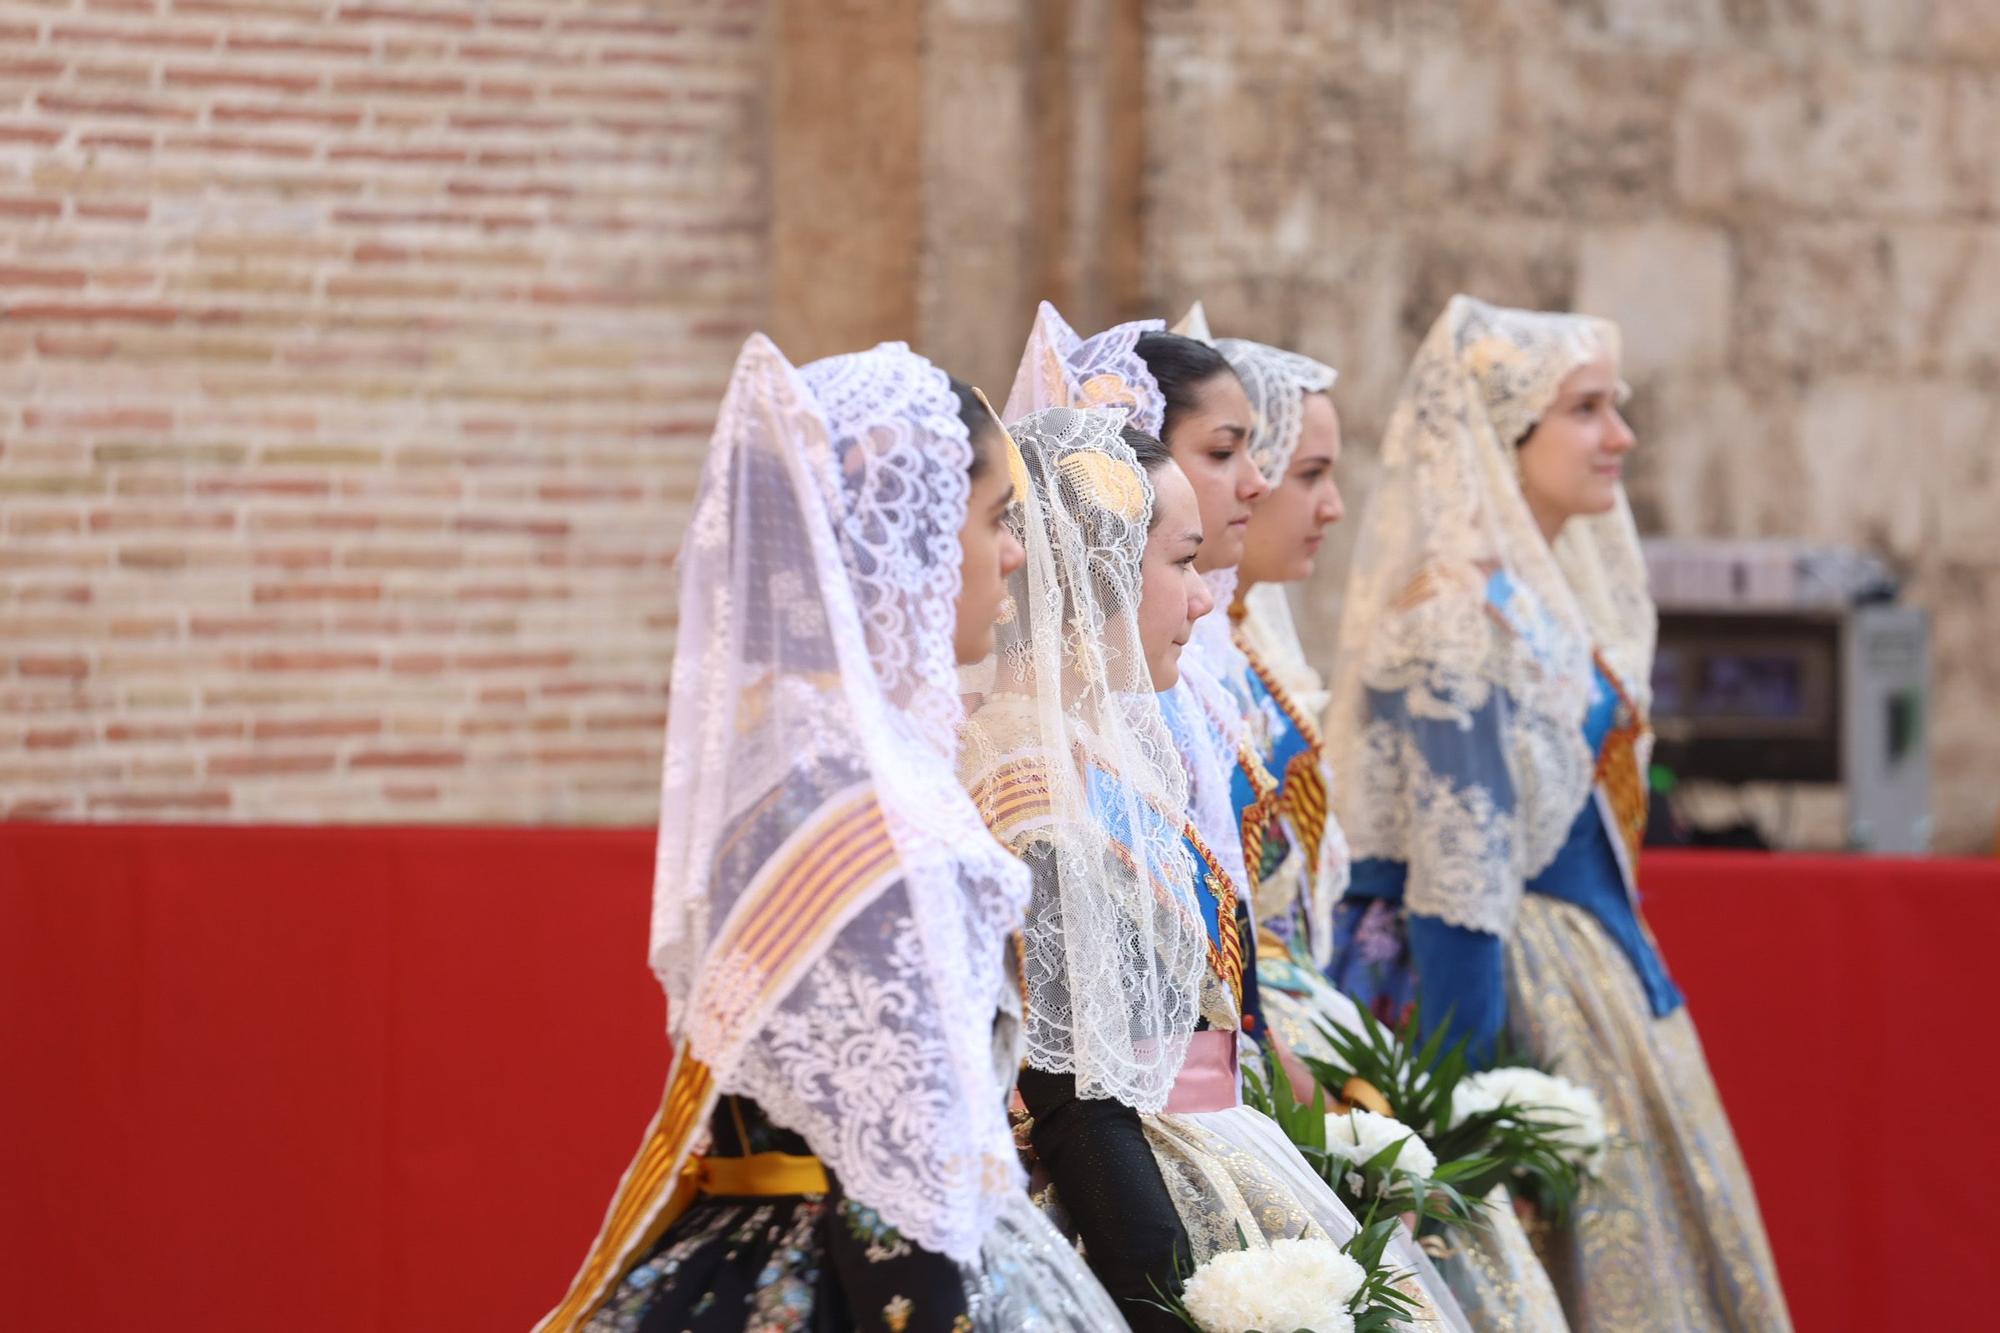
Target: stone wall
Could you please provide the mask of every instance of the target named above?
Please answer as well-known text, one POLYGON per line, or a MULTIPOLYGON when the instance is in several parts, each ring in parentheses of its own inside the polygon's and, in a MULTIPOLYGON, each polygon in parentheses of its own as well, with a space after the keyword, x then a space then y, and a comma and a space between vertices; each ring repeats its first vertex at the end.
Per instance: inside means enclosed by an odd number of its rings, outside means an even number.
MULTIPOLYGON (((1373 448, 1410 353, 1450 293, 1463 289, 1500 302, 1598 312, 1624 325, 1636 430, 1633 496, 1646 531, 1711 536, 1787 535, 1858 544, 1888 556, 1935 619, 1935 785, 1940 849, 1983 850, 1992 846, 2000 786, 2000 467, 1991 444, 2000 424, 2000 8, 1986 0, 1410 0, 1237 0, 1236 4, 1175 0, 1148 6, 1147 286, 1165 310, 1201 296, 1217 329, 1289 344, 1340 366, 1351 506, 1366 503, 1373 448)), ((1304 601, 1315 648, 1329 653, 1344 551, 1332 556, 1304 601)))

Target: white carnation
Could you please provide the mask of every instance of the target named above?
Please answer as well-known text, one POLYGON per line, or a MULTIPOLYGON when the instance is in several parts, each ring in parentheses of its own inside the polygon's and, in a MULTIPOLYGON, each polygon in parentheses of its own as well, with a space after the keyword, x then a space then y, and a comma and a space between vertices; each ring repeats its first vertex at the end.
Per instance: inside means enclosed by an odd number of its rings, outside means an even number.
POLYGON ((1348 1112, 1328 1114, 1326 1118, 1327 1152, 1359 1167, 1400 1139, 1404 1145, 1394 1161, 1394 1169, 1428 1180, 1438 1165, 1434 1153, 1410 1127, 1392 1118, 1356 1108, 1348 1112))
POLYGON ((1355 1321, 1347 1306, 1363 1286, 1367 1276, 1356 1261, 1323 1239, 1277 1239, 1268 1246, 1219 1253, 1198 1267, 1183 1288, 1182 1303, 1204 1333, 1247 1333, 1251 1330, 1291 1333, 1301 1328, 1316 1333, 1352 1333, 1355 1321))
POLYGON ((1593 1090, 1563 1078, 1525 1067, 1505 1067, 1469 1075, 1458 1084, 1452 1097, 1454 1124, 1476 1113, 1511 1105, 1552 1126, 1556 1140, 1564 1146, 1569 1161, 1589 1171, 1608 1140, 1608 1130, 1601 1104, 1593 1090))

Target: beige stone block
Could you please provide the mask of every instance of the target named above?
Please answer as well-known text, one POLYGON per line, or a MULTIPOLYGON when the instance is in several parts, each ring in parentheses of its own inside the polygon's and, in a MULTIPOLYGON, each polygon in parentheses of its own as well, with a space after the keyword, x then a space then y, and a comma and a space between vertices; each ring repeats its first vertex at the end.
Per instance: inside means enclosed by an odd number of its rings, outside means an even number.
POLYGON ((1928 0, 1927 5, 1908 7, 1928 9, 1930 20, 1928 35, 1938 55, 1993 63, 2000 62, 2000 6, 1989 0, 1928 0))
POLYGON ((1565 7, 1564 29, 1574 41, 1597 43, 1615 47, 1692 48, 1728 41, 1733 37, 1731 7, 1722 0, 1600 0, 1590 5, 1565 7))
POLYGON ((1722 374, 1686 373, 1642 379, 1625 411, 1640 441, 1628 467, 1628 489, 1643 532, 1679 536, 1737 536, 1782 535, 1803 529, 1802 503, 1808 463, 1799 446, 1797 393, 1786 387, 1755 389, 1722 374))
POLYGON ((1865 62, 1833 53, 1806 63, 1750 51, 1704 53, 1693 68, 1676 117, 1674 161, 1676 191, 1686 203, 1705 210, 1757 207, 1823 211, 1860 217, 1923 218, 1949 206, 1961 188, 1954 184, 1954 154, 1962 141, 1954 127, 1952 80, 1944 71, 1912 62, 1865 62))
POLYGON ((1906 569, 1935 558, 2000 563, 2000 474, 1986 462, 1986 443, 2000 425, 2000 406, 1980 389, 1950 382, 1844 376, 1817 383, 1806 392, 1801 415, 1800 446, 1807 463, 1803 535, 1856 544, 1886 555, 1906 569))
POLYGON ((1727 234, 1720 228, 1665 221, 1628 226, 1593 229, 1583 237, 1578 265, 1575 305, 1578 310, 1611 318, 1621 324, 1626 375, 1633 379, 1669 368, 1720 368, 1729 352, 1733 281, 1732 251, 1727 234))
POLYGON ((1796 73, 1772 55, 1752 51, 1706 52, 1693 66, 1683 90, 1674 125, 1674 186, 1681 201, 1697 209, 1719 211, 1788 199, 1787 177, 1797 169, 1805 146, 1807 113, 1803 87, 1796 73))
POLYGON ((1906 63, 1864 64, 1828 60, 1817 65, 1810 92, 1813 115, 1803 157, 1790 168, 1794 194, 1815 205, 1870 216, 1927 217, 1948 206, 1952 196, 1949 150, 1948 80, 1942 72, 1906 63))
POLYGON ((1955 70, 1949 80, 1949 114, 1948 163, 1955 204, 1962 209, 1989 214, 2000 213, 2000 71, 1955 70))
POLYGON ((1439 196, 1497 193, 1504 184, 1512 139, 1505 115, 1509 84, 1506 63, 1492 52, 1449 42, 1423 44, 1410 52, 1405 103, 1409 165, 1413 174, 1439 196))
POLYGON ((1513 62, 1504 131, 1509 145, 1509 198, 1525 212, 1571 218, 1610 218, 1657 214, 1671 199, 1676 148, 1674 108, 1690 62, 1684 54, 1639 51, 1579 52, 1528 44, 1513 62))
POLYGON ((1898 230, 1890 238, 1893 297, 1881 313, 1903 362, 1920 373, 2000 381, 2000 225, 1923 227, 1898 230))
POLYGON ((1891 373, 1900 362, 1888 315, 1896 301, 1894 247, 1883 229, 1865 223, 1836 222, 1757 225, 1740 229, 1737 239, 1740 281, 1735 312, 1736 355, 1745 371, 1755 374, 1823 375, 1838 372, 1891 373))

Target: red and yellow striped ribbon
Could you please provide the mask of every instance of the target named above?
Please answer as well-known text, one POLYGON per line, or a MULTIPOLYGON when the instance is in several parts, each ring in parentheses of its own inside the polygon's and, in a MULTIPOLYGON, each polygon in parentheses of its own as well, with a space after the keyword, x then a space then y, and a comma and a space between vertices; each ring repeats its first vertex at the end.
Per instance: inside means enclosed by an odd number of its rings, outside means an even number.
MULTIPOLYGON (((758 980, 758 994, 743 1006, 753 1012, 788 989, 797 973, 819 955, 818 944, 899 867, 896 850, 871 786, 862 783, 829 801, 793 833, 758 873, 711 949, 709 967, 724 959, 744 960, 758 980)), ((702 1167, 689 1150, 716 1103, 716 1091, 707 1065, 677 1049, 663 1102, 618 1189, 599 1234, 562 1303, 536 1327, 536 1333, 571 1333, 602 1303, 631 1260, 667 1230, 699 1193, 702 1167)))

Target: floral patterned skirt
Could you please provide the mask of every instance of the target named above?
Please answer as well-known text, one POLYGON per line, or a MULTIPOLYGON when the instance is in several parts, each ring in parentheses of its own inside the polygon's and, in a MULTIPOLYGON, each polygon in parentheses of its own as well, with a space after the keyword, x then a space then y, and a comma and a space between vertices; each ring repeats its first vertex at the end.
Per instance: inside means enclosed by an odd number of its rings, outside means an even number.
POLYGON ((893 1333, 952 1333, 972 1329, 958 1268, 916 1249, 859 1204, 818 1194, 756 1198, 709 1197, 697 1201, 628 1274, 587 1325, 587 1333, 847 1333, 848 1329, 893 1333))
POLYGON ((1750 1180, 1686 1008, 1656 1018, 1628 958, 1592 915, 1571 903, 1530 893, 1506 949, 1509 1023, 1516 1039, 1556 1072, 1591 1087, 1602 1101, 1612 1142, 1569 1227, 1547 1236, 1543 1256, 1577 1333, 1788 1333, 1791 1324, 1750 1180))

